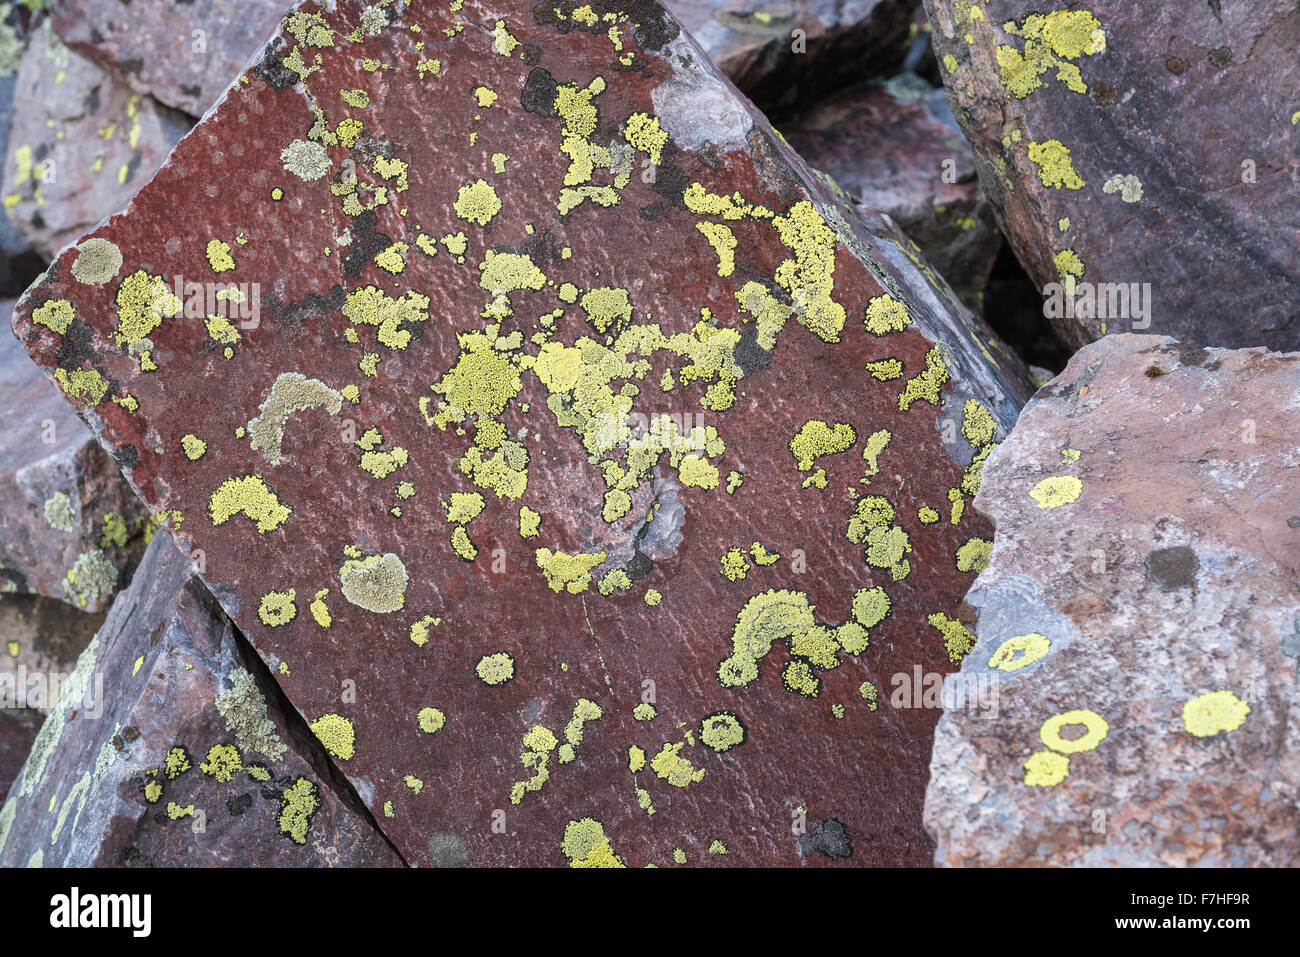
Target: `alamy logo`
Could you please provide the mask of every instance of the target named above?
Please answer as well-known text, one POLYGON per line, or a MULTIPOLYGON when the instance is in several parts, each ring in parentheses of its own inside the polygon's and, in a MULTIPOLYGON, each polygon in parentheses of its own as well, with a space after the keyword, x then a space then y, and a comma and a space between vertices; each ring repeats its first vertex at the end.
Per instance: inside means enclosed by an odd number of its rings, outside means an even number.
POLYGON ((1136 331, 1150 327, 1152 300, 1152 283, 1094 283, 1078 281, 1068 276, 1066 284, 1052 283, 1044 287, 1043 315, 1049 319, 1070 318, 1112 320, 1131 320, 1130 327, 1136 331))
POLYGON ((149 937, 151 930, 151 894, 81 894, 78 887, 73 886, 69 894, 59 894, 51 897, 50 927, 62 929, 91 928, 130 928, 136 938, 149 937))

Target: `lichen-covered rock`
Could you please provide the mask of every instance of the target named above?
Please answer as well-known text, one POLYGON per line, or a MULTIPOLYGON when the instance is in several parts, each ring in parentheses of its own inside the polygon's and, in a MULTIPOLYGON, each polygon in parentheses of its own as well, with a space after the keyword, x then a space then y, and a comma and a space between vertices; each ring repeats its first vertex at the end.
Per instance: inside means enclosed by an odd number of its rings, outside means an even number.
POLYGON ((65 245, 125 205, 138 188, 147 181, 191 123, 187 117, 130 88, 62 44, 46 19, 33 31, 18 71, 2 191, 8 218, 38 252, 50 259, 65 245))
POLYGON ((799 161, 658 5, 638 0, 595 7, 564 2, 518 17, 472 0, 460 7, 298 6, 264 59, 234 86, 122 214, 62 256, 16 312, 15 330, 115 450, 136 490, 205 561, 203 576, 411 864, 926 863, 932 854, 919 814, 934 711, 880 708, 876 693, 895 671, 949 671, 965 648, 956 612, 988 526, 967 512, 984 459, 1027 395, 1022 369, 877 214, 860 213, 799 161))
POLYGON ((79 656, 103 623, 104 614, 84 612, 65 602, 33 595, 11 595, 0 596, 0 708, 21 707, 44 713, 57 697, 57 690, 74 669, 79 656))
POLYGON ((161 103, 195 116, 203 114, 276 28, 286 5, 280 0, 141 0, 51 0, 49 8, 55 30, 70 48, 126 81, 135 92, 148 94, 161 103))
POLYGON ((1300 348, 1300 219, 1294 212, 1300 172, 1300 11, 1293 0, 1260 0, 1254 3, 1189 2, 1153 7, 1130 0, 1095 0, 1071 5, 1013 0, 926 0, 934 42, 956 115, 980 159, 981 181, 1023 266, 1046 295, 1046 306, 1062 336, 1076 348, 1108 331, 1157 333, 1224 347, 1300 348))
POLYGON ((0 337, 0 382, 4 383, 0 414, 0 591, 44 595, 92 612, 105 608, 118 589, 126 584, 155 523, 123 477, 119 468, 16 340, 6 334, 0 337))
POLYGON ((810 165, 830 175, 861 204, 889 215, 919 247, 923 256, 954 289, 966 305, 978 314, 983 311, 983 293, 1001 244, 992 209, 979 186, 971 151, 951 117, 943 91, 934 88, 913 73, 884 82, 868 84, 837 95, 780 127, 785 138, 810 165))
POLYGON ((166 533, 158 535, 147 552, 136 580, 115 602, 99 635, 87 648, 33 744, 31 753, 0 811, 0 866, 383 866, 402 864, 294 711, 285 712, 274 683, 166 533))
POLYGON ((759 107, 771 113, 812 102, 826 93, 869 77, 887 74, 908 55, 917 0, 781 0, 760 4, 750 0, 671 0, 665 4, 716 65, 759 107))
POLYGON ((1191 348, 1164 337, 1115 335, 1085 349, 1030 403, 1014 430, 989 459, 976 505, 997 527, 992 556, 968 598, 978 616, 978 643, 960 671, 967 691, 978 687, 994 708, 948 710, 937 726, 925 823, 937 842, 936 863, 947 865, 1295 866, 1300 860, 1295 808, 1300 792, 1300 710, 1300 456, 1295 443, 1296 410, 1300 407, 1300 354, 1191 348))

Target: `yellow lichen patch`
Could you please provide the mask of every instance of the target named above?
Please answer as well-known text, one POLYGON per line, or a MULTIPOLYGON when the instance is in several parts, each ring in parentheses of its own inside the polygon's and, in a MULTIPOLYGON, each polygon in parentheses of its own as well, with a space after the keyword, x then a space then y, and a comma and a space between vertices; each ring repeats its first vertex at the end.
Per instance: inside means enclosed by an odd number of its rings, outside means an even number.
POLYGON ((344 562, 339 572, 344 597, 353 605, 378 614, 390 613, 403 607, 405 600, 405 590, 409 579, 405 565, 396 554, 390 552, 380 555, 373 555, 363 559, 350 559, 344 562))
POLYGON ((1043 142, 1030 142, 1028 149, 1028 157, 1038 168, 1038 175, 1044 186, 1055 189, 1066 188, 1072 190, 1079 190, 1086 184, 1077 174, 1072 164, 1071 151, 1058 140, 1050 140, 1043 142))
POLYGON ((329 589, 322 589, 316 593, 313 600, 309 605, 309 612, 320 627, 328 629, 332 623, 332 618, 325 600, 329 593, 329 589))
POLYGON ((124 518, 119 512, 109 512, 104 516, 99 543, 100 548, 119 547, 125 546, 128 540, 128 529, 124 518))
POLYGON ((647 154, 654 165, 659 165, 664 147, 668 141, 668 133, 661 128, 658 118, 642 112, 637 112, 630 115, 624 126, 624 138, 633 147, 647 154))
POLYGON ((605 333, 613 323, 630 319, 633 310, 626 289, 604 287, 591 290, 582 296, 580 305, 586 311, 588 320, 598 332, 605 333))
POLYGON ((54 373, 55 379, 70 399, 78 400, 88 406, 95 406, 103 401, 108 390, 108 383, 98 371, 93 369, 67 371, 62 368, 55 368, 54 373))
POLYGON ((533 769, 534 773, 531 778, 513 784, 510 793, 510 802, 515 805, 519 805, 526 793, 538 791, 549 780, 550 772, 548 766, 550 753, 556 749, 558 743, 553 733, 543 726, 537 725, 523 736, 524 750, 520 757, 520 762, 527 768, 533 769))
POLYGON ((200 764, 200 770, 205 774, 212 777, 217 781, 223 783, 231 781, 235 773, 243 769, 242 759, 238 750, 233 745, 214 745, 208 752, 206 762, 200 764))
POLYGON ((515 676, 515 662, 512 656, 504 652, 499 652, 482 656, 475 666, 475 672, 481 681, 491 686, 497 686, 507 683, 515 676))
POLYGON ((976 643, 976 637, 959 621, 950 619, 941 613, 936 613, 928 616, 927 620, 931 626, 939 630, 943 638, 950 662, 958 663, 972 650, 976 643))
POLYGON ((806 661, 799 659, 792 659, 783 666, 781 674, 783 686, 789 691, 796 693, 808 698, 815 698, 819 696, 821 688, 821 679, 813 670, 811 665, 806 661))
POLYGON ((1027 786, 1047 787, 1054 786, 1062 782, 1069 774, 1069 757, 1049 751, 1039 751, 1030 755, 1024 766, 1025 771, 1024 782, 1027 786))
POLYGON ((122 267, 123 259, 120 249, 110 241, 99 237, 93 237, 84 241, 78 245, 78 255, 71 268, 74 279, 85 285, 101 285, 116 277, 122 267))
POLYGON ((278 627, 288 624, 297 616, 296 597, 296 589, 290 589, 284 592, 272 591, 262 596, 258 611, 259 619, 269 627, 278 627))
POLYGON ((989 659, 989 667, 1006 672, 1014 672, 1039 660, 1047 654, 1051 646, 1050 640, 1038 633, 1029 633, 1013 637, 1003 642, 989 659))
MULTIPOLYGON (((493 341, 481 333, 458 334, 461 353, 456 363, 431 389, 443 397, 437 414, 432 416, 425 412, 426 422, 445 430, 449 424, 462 422, 471 416, 482 418, 498 416, 523 386, 516 369, 509 359, 493 348, 493 341)), ((429 404, 422 399, 422 410, 429 404)))
POLYGON ((795 204, 785 216, 776 216, 772 222, 783 244, 793 250, 795 257, 782 262, 775 271, 774 280, 790 293, 800 322, 825 342, 838 342, 846 317, 845 309, 833 299, 836 235, 810 201, 803 200, 795 204))
POLYGON ((336 713, 327 713, 310 723, 310 729, 331 755, 342 760, 350 760, 355 754, 355 730, 351 720, 336 713))
POLYGON ((281 504, 276 494, 257 473, 243 477, 227 479, 210 497, 209 511, 213 527, 221 525, 236 514, 242 514, 255 521, 258 533, 266 534, 280 527, 292 514, 291 509, 281 504))
POLYGON ((696 769, 689 760, 679 755, 686 742, 679 742, 675 744, 665 743, 660 751, 651 762, 650 766, 657 776, 675 787, 684 788, 703 779, 706 769, 696 769))
POLYGON ((629 760, 628 758, 629 770, 632 773, 638 773, 643 770, 647 762, 646 752, 641 748, 635 745, 631 745, 628 750, 629 760))
POLYGON ((599 720, 603 715, 602 709, 594 702, 585 698, 579 698, 575 705, 571 718, 563 732, 566 744, 561 746, 559 757, 562 764, 573 762, 575 756, 575 750, 582 742, 584 735, 584 725, 588 722, 599 720))
POLYGON ((577 594, 588 589, 591 582, 591 571, 606 559, 606 552, 568 554, 558 550, 553 552, 546 547, 536 549, 535 558, 537 566, 544 574, 552 591, 559 592, 566 589, 569 594, 577 594))
POLYGON ((401 274, 406 268, 406 255, 409 251, 409 244, 402 242, 396 242, 374 256, 374 262, 381 268, 393 275, 401 274))
POLYGON ((900 411, 907 411, 915 401, 922 400, 937 406, 941 404, 940 389, 950 378, 947 366, 938 349, 934 348, 925 353, 926 369, 907 381, 899 398, 898 407, 900 411))
POLYGON ((574 821, 570 821, 565 828, 561 849, 572 868, 622 868, 626 866, 614 852, 599 821, 589 817, 574 821))
POLYGON ((178 820, 185 817, 193 816, 195 809, 195 804, 190 804, 186 806, 182 806, 174 802, 169 802, 166 809, 166 812, 170 820, 178 820))
POLYGON ((1182 706, 1182 719, 1187 732, 1198 737, 1211 737, 1222 732, 1229 732, 1240 728, 1251 711, 1251 707, 1229 690, 1219 690, 1199 695, 1182 706))
POLYGON ((700 722, 700 735, 702 743, 718 753, 723 753, 743 744, 747 736, 747 730, 736 714, 730 711, 718 711, 707 716, 700 722))
POLYGON ((657 716, 657 710, 653 705, 646 702, 640 702, 633 710, 633 716, 636 721, 647 721, 651 720, 657 716))
POLYGON ((126 346, 145 338, 159 326, 164 318, 173 318, 183 313, 183 303, 168 287, 162 277, 152 275, 142 269, 123 279, 114 298, 117 310, 117 327, 113 335, 117 345, 126 346))
POLYGON ((1023 99, 1042 86, 1042 76, 1055 68, 1057 79, 1073 92, 1086 94, 1088 87, 1084 82, 1076 59, 1101 53, 1106 49, 1106 37, 1097 18, 1087 10, 1055 11, 1046 15, 1032 14, 1017 22, 1005 23, 1003 28, 1008 34, 1022 38, 1025 42, 1023 54, 1010 45, 998 45, 996 54, 1001 82, 1010 94, 1023 99))
POLYGON ((1046 747, 1059 753, 1068 755, 1095 749, 1108 735, 1109 725, 1100 715, 1090 710, 1072 710, 1049 718, 1040 729, 1040 738, 1046 747), (1072 739, 1064 739, 1060 733, 1065 727, 1082 725, 1085 730, 1082 735, 1072 739))
POLYGON ((189 460, 195 461, 201 458, 207 452, 207 443, 190 433, 186 433, 181 438, 182 451, 189 460))
POLYGON ((498 94, 489 88, 482 86, 478 86, 473 90, 472 94, 477 105, 481 108, 491 108, 498 98, 498 94))
POLYGON ((958 571, 981 573, 987 568, 993 545, 991 541, 973 537, 958 548, 955 558, 958 571))
POLYGON ((716 673, 723 687, 743 687, 756 680, 759 674, 757 664, 771 649, 774 642, 816 628, 813 609, 804 593, 785 590, 768 590, 749 599, 739 613, 731 638, 733 653, 721 662, 716 673))
POLYGON ((61 335, 65 334, 71 322, 76 316, 76 310, 72 303, 66 299, 50 300, 32 311, 32 319, 34 323, 41 325, 61 335))
POLYGON ((442 619, 427 615, 411 624, 409 631, 409 639, 419 647, 423 647, 429 639, 429 629, 440 625, 442 619))
POLYGON ((526 539, 538 536, 541 519, 541 515, 526 506, 521 506, 519 513, 519 531, 522 538, 526 539))
POLYGON ((871 434, 864 445, 862 456, 867 465, 861 483, 869 485, 870 479, 879 473, 878 459, 892 440, 892 433, 888 430, 881 429, 871 434))
POLYGON ((913 322, 905 306, 887 293, 871 298, 864 312, 864 323, 868 331, 877 336, 882 336, 892 332, 901 331, 913 322))
POLYGON ((731 229, 727 225, 708 222, 699 222, 696 227, 705 237, 713 248, 719 259, 717 273, 718 277, 729 277, 734 271, 735 264, 734 253, 737 246, 737 241, 731 229))
POLYGON ((647 606, 654 607, 658 606, 662 601, 663 596, 661 592, 653 588, 648 588, 644 596, 644 602, 647 606))
POLYGON ((298 845, 305 844, 312 817, 320 806, 320 797, 316 786, 306 778, 300 777, 282 794, 278 823, 280 830, 298 845))
POLYGON ((262 452, 271 465, 279 465, 285 424, 291 415, 314 408, 324 408, 332 415, 339 414, 342 402, 341 394, 320 381, 295 372, 279 374, 259 410, 259 414, 247 423, 247 433, 250 437, 250 449, 262 452))
POLYGON ((742 580, 746 578, 750 565, 742 549, 738 547, 732 547, 722 557, 720 561, 722 576, 728 580, 733 582, 742 580))
POLYGON ((466 221, 485 227, 503 207, 493 186, 480 178, 474 182, 460 187, 453 208, 457 216, 466 221))
POLYGON ((844 452, 853 446, 858 437, 852 426, 846 423, 837 423, 832 427, 823 420, 808 420, 788 444, 798 469, 803 472, 811 471, 815 459, 822 456, 844 452))
POLYGON ((1052 476, 1037 483, 1029 493, 1031 498, 1037 502, 1040 509, 1051 509, 1072 503, 1078 499, 1082 491, 1082 482, 1074 476, 1052 476))
POLYGON ((231 252, 231 245, 219 239, 212 239, 206 244, 205 255, 207 260, 214 273, 220 273, 233 270, 237 267, 231 252))
POLYGON ((425 707, 417 714, 417 723, 421 731, 427 734, 433 734, 440 730, 445 724, 445 715, 438 709, 431 707, 425 707))
POLYGON ((429 298, 411 289, 395 300, 374 285, 353 290, 348 296, 341 311, 353 324, 376 326, 378 341, 391 350, 405 349, 411 340, 410 330, 401 328, 403 322, 420 322, 428 319, 429 298))

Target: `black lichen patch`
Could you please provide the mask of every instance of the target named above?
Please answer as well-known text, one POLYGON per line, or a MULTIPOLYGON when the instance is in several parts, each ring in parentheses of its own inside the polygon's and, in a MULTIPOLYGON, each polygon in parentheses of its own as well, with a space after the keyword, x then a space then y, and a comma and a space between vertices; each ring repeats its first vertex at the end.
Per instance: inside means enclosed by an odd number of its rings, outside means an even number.
POLYGON ((1174 591, 1180 588, 1195 586, 1195 576, 1200 564, 1194 552, 1189 546, 1175 546, 1173 547, 1153 550, 1145 556, 1144 563, 1147 574, 1163 591, 1174 591))
POLYGON ((132 443, 126 443, 119 448, 110 450, 110 454, 119 468, 125 471, 132 471, 141 464, 138 451, 132 443))
POLYGON ((251 793, 246 793, 229 798, 227 802, 227 808, 229 813, 233 818, 241 815, 253 804, 253 797, 251 793))
MULTIPOLYGON (((349 278, 358 278, 376 255, 390 247, 393 242, 391 237, 377 230, 377 216, 373 210, 366 210, 354 217, 351 224, 352 244, 343 257, 344 274, 349 278)), ((341 307, 342 299, 339 303, 335 308, 341 307)))
POLYGON ((809 831, 798 838, 800 851, 805 854, 816 852, 833 859, 840 859, 850 857, 854 851, 846 826, 837 818, 828 818, 820 822, 812 821, 809 831))
POLYGON ((263 60, 253 67, 249 72, 274 90, 282 90, 292 88, 299 80, 298 75, 284 64, 282 55, 277 55, 274 51, 274 42, 267 46, 263 60))
POLYGON ((548 70, 539 67, 530 71, 524 85, 520 98, 521 105, 525 111, 547 118, 552 118, 556 116, 554 107, 558 84, 548 70))

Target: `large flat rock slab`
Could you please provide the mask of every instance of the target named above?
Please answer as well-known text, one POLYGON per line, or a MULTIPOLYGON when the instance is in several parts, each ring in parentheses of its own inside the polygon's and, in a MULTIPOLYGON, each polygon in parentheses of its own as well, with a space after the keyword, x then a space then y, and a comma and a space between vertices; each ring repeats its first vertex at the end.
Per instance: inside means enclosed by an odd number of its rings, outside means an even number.
POLYGON ((998 528, 992 554, 970 595, 979 643, 962 664, 961 678, 996 702, 993 708, 951 708, 937 725, 925 823, 937 842, 936 863, 954 866, 1295 866, 1300 856, 1295 824, 1299 778, 1297 664, 1300 648, 1300 456, 1293 441, 1296 411, 1300 406, 1300 354, 1189 348, 1165 337, 1118 335, 1083 349, 1034 399, 1009 437, 990 456, 976 505, 998 528))
POLYGON ((119 588, 126 585, 155 524, 111 457, 17 341, 5 334, 0 337, 0 381, 5 382, 4 401, 0 406, 0 592, 46 596, 70 603, 82 611, 103 611, 119 588))
POLYGON ((1057 330, 1076 348, 1108 332, 1144 332, 1225 347, 1300 348, 1300 223, 1294 212, 1300 174, 1300 62, 1300 11, 1292 0, 1247 3, 1193 2, 1153 6, 1122 0, 1043 5, 1021 0, 925 0, 934 43, 956 115, 981 161, 981 179, 1019 259, 1040 289, 1056 285, 1046 296, 1057 330))
POLYGON ((958 609, 991 531, 968 508, 984 459, 1027 395, 1022 368, 882 217, 860 210, 799 160, 657 4, 560 5, 519 16, 482 2, 411 9, 343 2, 327 12, 308 2, 290 13, 267 58, 250 68, 125 210, 59 259, 16 312, 15 332, 92 423, 142 497, 203 566, 202 575, 408 862, 429 865, 928 863, 932 853, 919 813, 935 711, 883 704, 891 674, 950 671, 966 649, 958 609))
POLYGON ((283 708, 274 683, 166 533, 158 535, 147 552, 137 581, 116 600, 100 633, 87 648, 32 745, 32 750, 0 811, 0 866, 398 866, 402 864, 296 713, 283 708))

